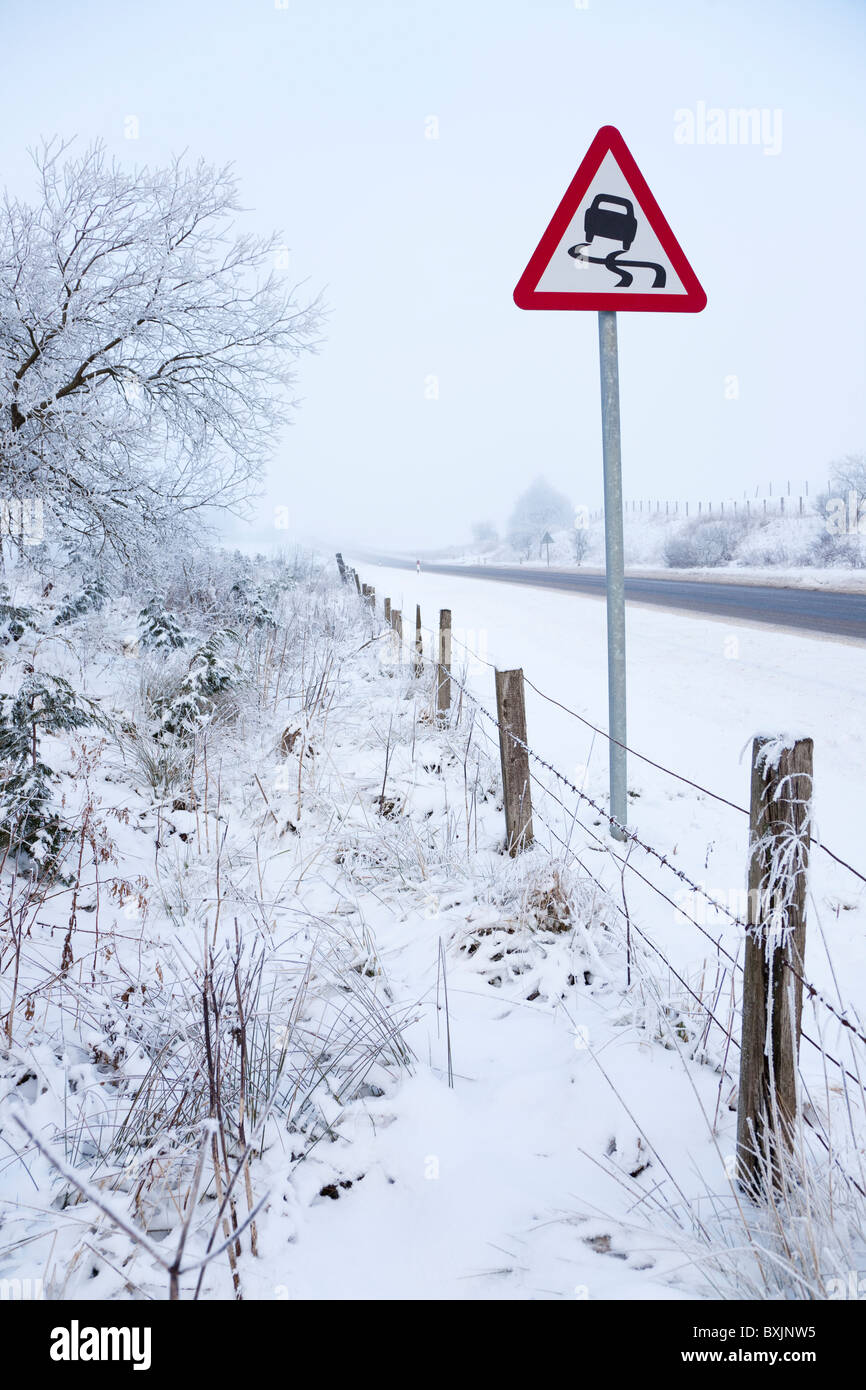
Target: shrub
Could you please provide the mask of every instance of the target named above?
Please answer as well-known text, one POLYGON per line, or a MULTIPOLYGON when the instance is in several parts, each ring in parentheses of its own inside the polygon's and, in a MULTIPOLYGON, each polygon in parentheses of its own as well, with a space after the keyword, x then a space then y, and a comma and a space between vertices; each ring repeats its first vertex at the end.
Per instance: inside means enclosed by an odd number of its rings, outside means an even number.
POLYGON ((53 735, 95 724, 106 724, 95 703, 76 693, 65 679, 29 670, 17 693, 0 695, 0 763, 3 767, 0 783, 0 841, 26 853, 36 863, 47 870, 55 864, 67 835, 64 825, 50 806, 53 788, 59 776, 40 757, 40 745, 43 734, 53 735))
POLYGON ((231 587, 230 596, 241 625, 257 628, 275 628, 277 624, 273 613, 265 601, 260 590, 249 591, 244 582, 238 581, 231 587))
POLYGON ((694 519, 666 539, 664 550, 664 558, 667 567, 714 567, 731 562, 738 546, 750 527, 746 518, 730 517, 694 519))
POLYGON ((153 597, 138 615, 139 639, 141 646, 149 650, 166 652, 183 648, 186 640, 174 615, 166 611, 160 598, 153 597))
POLYGON ((844 566, 854 568, 866 568, 866 563, 861 538, 857 533, 846 533, 836 534, 823 529, 815 537, 810 550, 804 558, 804 562, 816 567, 844 566))
POLYGON ((585 558, 590 548, 590 537, 589 530, 584 527, 575 527, 572 533, 573 556, 576 563, 580 565, 585 558))
POLYGON ((223 661, 222 649, 226 640, 235 638, 233 631, 216 631, 194 653, 187 672, 176 691, 156 700, 154 711, 160 721, 156 736, 158 740, 170 735, 182 740, 191 740, 200 729, 210 722, 216 709, 219 698, 233 686, 237 677, 237 668, 223 661))
POLYGON ((35 628, 38 620, 38 615, 35 610, 29 607, 15 605, 11 602, 8 590, 5 585, 0 585, 0 645, 6 646, 10 642, 18 642, 28 627, 35 628))
POLYGON ((55 626, 65 625, 89 611, 99 608, 107 596, 107 589, 104 582, 99 576, 85 581, 80 591, 76 594, 67 595, 53 622, 55 626))

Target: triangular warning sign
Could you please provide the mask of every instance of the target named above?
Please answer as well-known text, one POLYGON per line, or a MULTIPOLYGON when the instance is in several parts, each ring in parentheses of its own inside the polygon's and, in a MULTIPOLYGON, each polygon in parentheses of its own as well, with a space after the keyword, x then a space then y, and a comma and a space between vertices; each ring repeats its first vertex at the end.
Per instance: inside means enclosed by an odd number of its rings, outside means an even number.
POLYGON ((534 252, 513 294, 518 308, 541 310, 615 310, 678 312, 699 312, 707 305, 705 293, 618 130, 607 125, 598 132, 534 252))

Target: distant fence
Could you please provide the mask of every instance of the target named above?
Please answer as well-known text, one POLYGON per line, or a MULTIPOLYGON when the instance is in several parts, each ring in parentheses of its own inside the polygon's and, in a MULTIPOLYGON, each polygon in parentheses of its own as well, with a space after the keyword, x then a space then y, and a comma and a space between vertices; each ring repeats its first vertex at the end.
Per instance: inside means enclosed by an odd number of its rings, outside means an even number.
MULTIPOLYGON (((735 517, 754 518, 815 515, 815 509, 808 494, 792 495, 781 494, 762 498, 729 499, 720 501, 684 499, 676 500, 648 499, 629 499, 624 502, 625 518, 646 517, 661 517, 681 519, 735 517)), ((588 514, 591 521, 603 520, 605 509, 599 508, 588 514)))

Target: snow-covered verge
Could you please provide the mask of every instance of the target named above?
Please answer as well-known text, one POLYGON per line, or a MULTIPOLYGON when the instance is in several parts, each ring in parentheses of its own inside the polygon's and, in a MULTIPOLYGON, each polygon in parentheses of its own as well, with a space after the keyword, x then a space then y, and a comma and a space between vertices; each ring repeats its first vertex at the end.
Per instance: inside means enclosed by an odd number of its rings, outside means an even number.
MULTIPOLYGON (((200 556, 161 595, 93 596, 80 612, 26 587, 10 596, 1 690, 19 694, 36 673, 65 680, 92 722, 70 720, 68 694, 36 734, 46 793, 39 812, 55 838, 6 833, 0 971, 0 1280, 38 1281, 52 1298, 485 1298, 678 1298, 699 1295, 814 1296, 862 1259, 862 1217, 840 1166, 830 1220, 823 1218, 820 1147, 801 1135, 810 1224, 792 1211, 785 1248, 771 1214, 746 1212, 730 1180, 734 1133, 736 980, 706 937, 675 970, 653 946, 654 931, 670 934, 669 911, 635 893, 605 841, 536 788, 539 844, 513 861, 505 855, 495 738, 467 685, 443 727, 433 713, 433 677, 350 589, 338 587, 315 566, 200 556)), ((856 1165, 863 1108, 831 1078, 809 1094, 814 1124, 833 1135, 833 1163, 856 1165)), ((44 695, 18 708, 24 725, 45 710, 44 695)), ((694 806, 679 817, 688 839, 694 806)))
MULTIPOLYGON (((789 516, 754 514, 749 517, 731 513, 686 517, 662 512, 636 513, 626 510, 624 518, 624 542, 626 565, 634 571, 663 571, 679 575, 706 573, 714 577, 773 578, 815 586, 863 585, 866 554, 863 534, 838 528, 834 521, 813 511, 789 516)), ((472 563, 520 564, 535 567, 550 566, 597 568, 604 566, 604 520, 579 516, 575 529, 553 529, 551 545, 536 544, 529 551, 504 540, 481 547, 470 545, 437 552, 437 557, 472 563)))

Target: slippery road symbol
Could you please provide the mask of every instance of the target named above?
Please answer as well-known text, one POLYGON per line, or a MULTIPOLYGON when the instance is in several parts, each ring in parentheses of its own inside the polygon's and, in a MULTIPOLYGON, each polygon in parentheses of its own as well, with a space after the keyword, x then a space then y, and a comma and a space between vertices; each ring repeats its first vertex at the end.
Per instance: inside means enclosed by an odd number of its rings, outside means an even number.
POLYGON ((666 269, 654 262, 621 259, 630 248, 637 233, 637 223, 632 202, 628 199, 614 195, 599 194, 593 200, 584 217, 585 242, 569 248, 568 255, 581 262, 603 265, 619 277, 615 288, 632 286, 634 277, 626 267, 654 271, 653 289, 664 288, 666 283, 666 269), (601 257, 586 254, 586 250, 596 236, 621 242, 621 248, 601 257))

